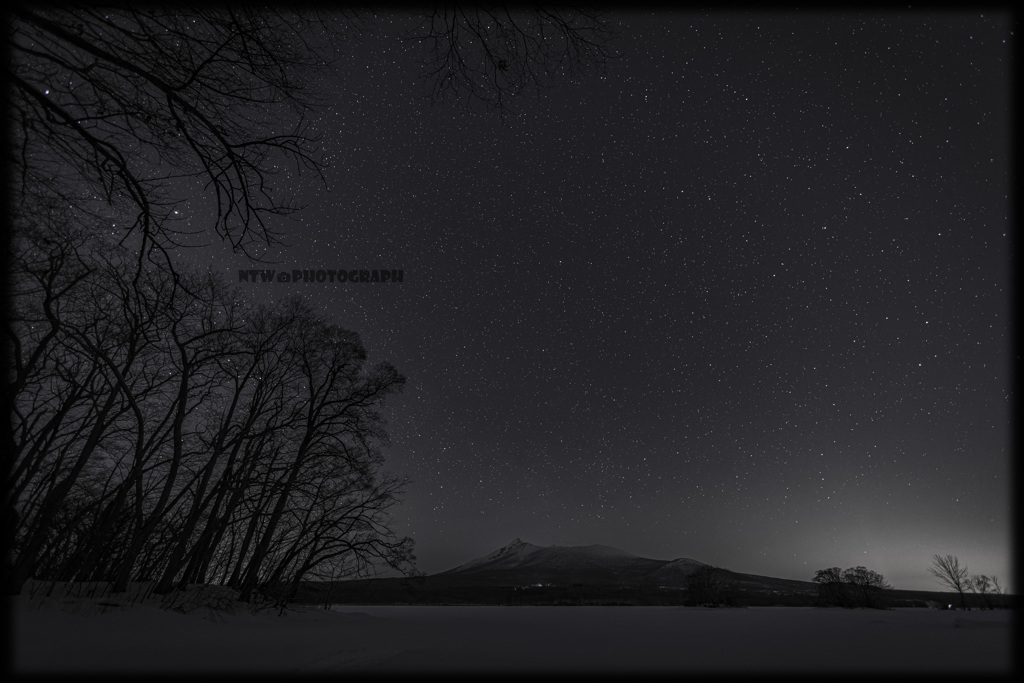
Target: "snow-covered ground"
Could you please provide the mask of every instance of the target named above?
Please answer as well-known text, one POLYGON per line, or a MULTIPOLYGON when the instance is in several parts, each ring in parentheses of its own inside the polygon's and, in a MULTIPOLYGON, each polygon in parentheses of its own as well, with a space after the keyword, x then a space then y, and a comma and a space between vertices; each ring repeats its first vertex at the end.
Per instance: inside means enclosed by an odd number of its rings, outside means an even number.
POLYGON ((709 609, 669 607, 495 607, 337 606, 331 611, 313 608, 290 610, 282 616, 272 610, 254 614, 242 608, 219 613, 200 608, 185 614, 162 610, 148 603, 103 607, 110 600, 32 599, 21 595, 12 601, 14 672, 185 672, 320 673, 334 671, 426 672, 654 672, 677 671, 724 672, 977 672, 1008 673, 1014 668, 1011 644, 1013 615, 1009 611, 861 610, 798 608, 709 609))

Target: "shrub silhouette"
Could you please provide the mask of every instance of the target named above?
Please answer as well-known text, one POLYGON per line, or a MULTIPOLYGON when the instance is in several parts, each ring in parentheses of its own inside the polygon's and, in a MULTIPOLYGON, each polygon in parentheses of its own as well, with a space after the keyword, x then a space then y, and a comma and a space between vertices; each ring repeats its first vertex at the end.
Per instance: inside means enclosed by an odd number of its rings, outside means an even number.
POLYGON ((687 584, 687 595, 689 604, 708 606, 734 605, 733 591, 725 571, 718 567, 705 565, 699 568, 689 576, 687 584))

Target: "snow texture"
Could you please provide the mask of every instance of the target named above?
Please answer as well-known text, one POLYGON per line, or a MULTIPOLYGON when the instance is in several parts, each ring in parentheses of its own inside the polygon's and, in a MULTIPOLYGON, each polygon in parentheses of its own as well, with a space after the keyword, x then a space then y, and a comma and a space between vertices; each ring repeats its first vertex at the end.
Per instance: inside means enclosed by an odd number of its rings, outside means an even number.
POLYGON ((243 606, 213 611, 179 604, 184 613, 160 609, 149 602, 127 605, 105 598, 43 599, 13 598, 13 663, 15 673, 128 673, 235 672, 239 673, 418 672, 639 672, 853 672, 1011 673, 1012 665, 1010 611, 961 612, 924 609, 864 610, 797 608, 712 609, 669 607, 604 607, 338 606, 331 610, 313 608, 253 613, 243 606))

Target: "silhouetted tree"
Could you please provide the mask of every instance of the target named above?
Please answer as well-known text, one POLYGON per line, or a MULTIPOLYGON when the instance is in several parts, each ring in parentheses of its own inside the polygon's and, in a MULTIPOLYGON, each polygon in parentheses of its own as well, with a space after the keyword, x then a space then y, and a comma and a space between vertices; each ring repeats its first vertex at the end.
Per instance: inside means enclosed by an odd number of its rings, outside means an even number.
POLYGON ((338 458, 344 460, 350 471, 358 474, 362 457, 372 456, 372 439, 383 437, 379 415, 374 408, 388 395, 400 389, 406 380, 389 365, 381 364, 364 374, 362 366, 367 354, 355 334, 308 319, 294 329, 293 361, 299 370, 295 398, 302 414, 293 439, 296 445, 286 474, 278 483, 273 506, 242 575, 239 599, 248 600, 259 581, 261 568, 287 508, 310 477, 317 479, 323 474, 320 463, 338 458))
POLYGON ((240 250, 275 240, 266 216, 287 213, 296 208, 272 189, 268 179, 290 161, 296 169, 318 169, 313 138, 308 132, 304 111, 313 100, 309 80, 324 59, 309 43, 312 17, 245 6, 164 8, 153 5, 92 6, 15 4, 9 23, 11 123, 14 135, 14 175, 22 197, 57 199, 56 204, 74 206, 78 216, 87 216, 121 234, 140 232, 143 253, 153 246, 167 246, 175 240, 176 197, 194 197, 193 188, 205 188, 203 195, 212 198, 210 227, 240 250))
POLYGON ((992 593, 998 597, 995 602, 996 606, 1005 608, 1006 606, 1005 592, 1001 585, 997 576, 993 575, 989 577, 992 583, 992 593))
POLYGON ((891 588, 882 575, 862 566, 858 566, 844 571, 843 576, 845 583, 851 587, 856 599, 856 604, 863 607, 882 608, 886 603, 883 591, 891 588))
POLYGON ((132 275, 133 255, 113 244, 94 250, 68 226, 53 226, 53 232, 22 233, 16 241, 16 311, 6 331, 18 352, 12 376, 19 386, 12 418, 16 437, 10 476, 5 478, 5 495, 15 501, 14 554, 9 571, 13 589, 29 578, 110 581, 120 591, 132 580, 157 579, 161 593, 194 579, 206 580, 212 565, 238 570, 222 574, 249 595, 269 578, 298 586, 303 577, 327 565, 357 571, 375 559, 409 571, 412 541, 394 536, 388 513, 402 491, 402 482, 384 472, 380 447, 388 442, 379 405, 405 381, 388 363, 365 368, 366 353, 357 335, 321 320, 300 299, 254 310, 239 303, 236 294, 216 277, 179 273, 174 283, 152 266, 132 275))
POLYGON ((813 581, 818 587, 819 599, 826 605, 833 605, 845 607, 853 607, 853 601, 843 575, 843 571, 838 567, 833 567, 816 571, 813 581))
POLYGON ((891 588, 882 575, 862 566, 858 566, 844 570, 834 567, 816 571, 813 581, 818 585, 819 599, 822 604, 851 608, 862 607, 883 608, 886 603, 883 591, 891 588))
MULTIPOLYGON (((102 465, 115 453, 134 449, 137 456, 146 448, 139 436, 138 405, 128 398, 144 395, 149 378, 143 370, 144 361, 155 353, 151 343, 152 322, 140 319, 138 310, 120 296, 129 291, 108 278, 117 271, 117 263, 100 255, 94 258, 86 256, 84 236, 72 226, 35 226, 15 240, 13 300, 15 304, 6 332, 15 349, 16 381, 5 388, 11 392, 14 433, 12 468, 5 480, 4 498, 18 509, 19 524, 15 534, 11 586, 16 590, 36 569, 36 563, 53 543, 53 522, 79 486, 96 486, 95 478, 102 476, 102 465), (132 317, 140 324, 126 325, 122 317, 132 317)), ((96 501, 88 534, 102 533, 123 520, 115 504, 96 501)))
POLYGON ((933 563, 928 571, 945 585, 960 595, 962 609, 968 609, 964 592, 969 589, 969 575, 967 566, 961 566, 957 557, 949 554, 943 556, 936 554, 933 558, 933 563))
MULTIPOLYGON (((153 247, 164 248, 181 238, 175 224, 183 218, 177 208, 184 198, 210 197, 209 207, 189 209, 236 249, 252 254, 279 239, 267 217, 288 214, 298 208, 270 180, 287 168, 320 172, 316 135, 310 131, 306 115, 319 101, 316 84, 327 75, 335 43, 364 28, 372 17, 344 11, 324 12, 230 5, 161 8, 154 5, 14 5, 11 10, 8 37, 13 172, 21 198, 32 205, 74 206, 77 214, 122 235, 135 232, 142 236, 140 255, 153 247)), ((609 58, 610 29, 597 13, 581 9, 540 8, 524 11, 451 4, 433 9, 407 38, 427 44, 426 76, 434 94, 453 93, 500 109, 527 84, 540 84, 602 64, 609 58)))
POLYGON ((562 8, 554 7, 518 8, 452 3, 437 5, 405 39, 426 44, 429 55, 424 70, 433 99, 453 98, 461 99, 503 112, 508 106, 508 101, 527 87, 549 85, 560 77, 573 77, 586 68, 601 68, 615 55, 611 47, 612 30, 599 12, 582 7, 562 8))
POLYGON ((979 601, 981 609, 992 609, 992 600, 991 595, 992 589, 992 585, 990 577, 983 575, 972 575, 969 579, 968 583, 970 590, 979 596, 979 601))
POLYGON ((705 565, 692 572, 687 579, 687 594, 688 602, 698 605, 711 606, 717 606, 731 604, 733 600, 730 589, 729 580, 726 571, 718 567, 705 565))
MULTIPOLYGON (((8 187, 13 230, 4 255, 24 246, 19 237, 33 243, 32 260, 12 263, 11 324, 5 339, 16 369, 3 388, 0 404, 16 423, 3 431, 4 465, 5 529, 13 532, 7 577, 14 592, 43 558, 56 563, 58 546, 80 560, 82 549, 50 537, 62 507, 92 467, 127 444, 135 458, 131 475, 90 505, 89 535, 99 539, 133 523, 138 530, 144 458, 156 454, 167 431, 143 412, 143 402, 165 388, 145 386, 152 312, 162 308, 143 279, 147 259, 174 271, 167 249, 177 241, 178 203, 186 198, 211 197, 209 207, 192 209, 211 229, 242 251, 275 240, 266 219, 297 208, 273 189, 268 179, 289 162, 297 169, 320 169, 304 118, 313 90, 303 81, 324 59, 307 41, 309 17, 240 7, 165 9, 152 6, 29 5, 19 2, 9 11, 6 36, 8 52, 7 95, 13 187, 8 187), (106 236, 133 237, 136 279, 130 284, 102 278, 91 284, 81 266, 83 239, 98 248, 106 236), (88 309, 68 303, 94 286, 112 286, 99 302, 101 317, 80 323, 75 317, 88 309), (118 295, 126 287, 136 289, 134 300, 118 295), (121 335, 124 347, 104 342, 121 335), (110 304, 125 306, 122 316, 110 309, 110 304)), ((131 561, 104 551, 103 562, 131 561)), ((141 524, 161 524, 159 513, 141 524)), ((171 423, 181 423, 180 402, 171 423)), ((180 285, 163 273, 164 285, 180 285)), ((132 555, 133 543, 117 547, 132 555)), ((171 495, 173 480, 162 490, 171 495)))
MULTIPOLYGON (((364 369, 365 353, 357 335, 322 321, 299 303, 251 309, 238 304, 224 283, 180 270, 169 250, 185 237, 182 202, 189 197, 192 224, 204 224, 236 250, 255 256, 279 239, 271 219, 299 209, 271 183, 276 173, 321 171, 316 138, 306 123, 333 40, 360 29, 365 18, 351 13, 221 6, 164 9, 150 5, 13 5, 7 26, 11 193, 11 317, 4 332, 12 363, 0 402, 11 423, 2 436, 5 453, 3 530, 11 537, 3 571, 14 593, 28 577, 112 581, 117 590, 133 579, 155 577, 159 591, 214 578, 239 587, 245 597, 270 580, 296 585, 306 573, 361 571, 372 558, 408 569, 412 543, 389 532, 387 512, 396 501, 402 484, 382 471, 379 446, 387 441, 378 407, 387 395, 401 389, 404 379, 389 364, 364 369)), ((581 10, 538 9, 525 13, 461 7, 434 10, 409 38, 427 43, 433 94, 456 93, 500 109, 529 83, 541 85, 608 59, 608 28, 598 15, 581 10)))

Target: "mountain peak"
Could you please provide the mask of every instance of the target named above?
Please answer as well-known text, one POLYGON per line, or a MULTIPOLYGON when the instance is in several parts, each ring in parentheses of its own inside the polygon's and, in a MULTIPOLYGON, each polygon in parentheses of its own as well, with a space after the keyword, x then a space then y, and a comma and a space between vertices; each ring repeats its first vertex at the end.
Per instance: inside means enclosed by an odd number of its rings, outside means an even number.
POLYGON ((590 569, 596 567, 612 566, 608 563, 619 565, 635 560, 645 562, 654 562, 659 565, 665 562, 648 560, 614 547, 602 545, 574 546, 561 546, 555 545, 543 547, 526 542, 517 537, 512 542, 485 556, 473 560, 448 571, 454 573, 468 572, 520 570, 526 568, 533 570, 557 569, 557 571, 590 569))
POLYGON ((547 584, 645 583, 655 578, 656 573, 671 579, 684 578, 701 564, 687 559, 671 561, 645 558, 611 546, 596 544, 581 546, 540 546, 525 542, 517 537, 512 542, 485 556, 477 558, 443 573, 450 578, 458 576, 463 580, 493 582, 512 585, 547 584))
POLYGON ((523 541, 517 537, 509 544, 483 557, 472 560, 449 571, 457 572, 474 569, 479 566, 496 564, 500 566, 510 566, 520 563, 528 556, 541 549, 541 547, 523 541))

